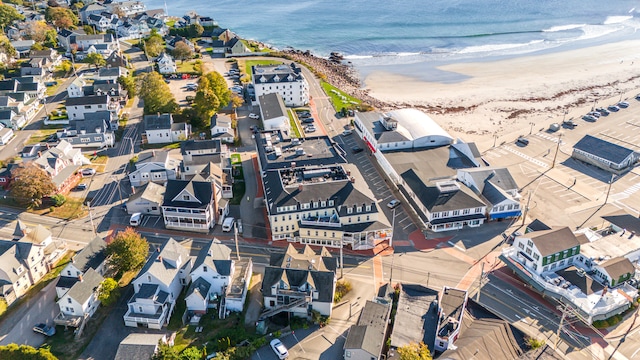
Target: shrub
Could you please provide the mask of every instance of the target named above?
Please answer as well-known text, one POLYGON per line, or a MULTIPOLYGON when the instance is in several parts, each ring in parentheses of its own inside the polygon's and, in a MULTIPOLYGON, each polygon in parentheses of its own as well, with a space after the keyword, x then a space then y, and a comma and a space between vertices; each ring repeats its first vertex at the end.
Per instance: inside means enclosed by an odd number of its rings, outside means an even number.
POLYGON ((534 350, 542 347, 546 344, 544 340, 540 340, 536 338, 531 337, 527 337, 525 340, 527 345, 529 348, 534 350))
POLYGON ((55 207, 58 207, 62 205, 66 202, 66 199, 64 195, 60 194, 56 194, 50 197, 55 207))
POLYGON ((336 283, 336 287, 334 297, 334 302, 336 303, 342 300, 343 297, 352 290, 352 287, 351 283, 345 280, 340 280, 336 283))
POLYGON ((277 332, 276 330, 273 334, 273 335, 275 338, 279 338, 281 336, 281 332, 279 329, 277 332))

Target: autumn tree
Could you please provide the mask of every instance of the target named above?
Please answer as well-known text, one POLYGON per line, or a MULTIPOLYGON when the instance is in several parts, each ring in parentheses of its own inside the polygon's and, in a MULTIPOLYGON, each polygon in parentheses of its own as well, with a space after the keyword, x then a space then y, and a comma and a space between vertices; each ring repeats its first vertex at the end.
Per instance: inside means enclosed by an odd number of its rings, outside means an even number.
POLYGON ((231 99, 232 107, 235 108, 241 107, 244 103, 244 99, 240 96, 236 94, 232 94, 231 99))
POLYGON ((198 83, 198 89, 195 97, 193 106, 196 111, 197 115, 202 122, 204 126, 209 127, 211 117, 221 108, 227 105, 231 100, 232 92, 228 89, 226 81, 219 73, 214 71, 201 76, 198 83))
POLYGON ((31 39, 38 43, 44 43, 47 38, 47 31, 52 28, 44 21, 32 21, 29 22, 26 30, 27 34, 31 39))
POLYGON ((0 359, 33 360, 58 360, 58 358, 53 355, 48 348, 44 347, 37 349, 31 346, 27 345, 19 345, 12 343, 5 346, 0 346, 0 359))
POLYGON ((9 57, 14 57, 18 54, 17 53, 15 49, 11 44, 9 40, 4 34, 0 34, 0 52, 5 54, 9 57))
POLYGON ((432 357, 428 348, 423 342, 418 343, 412 342, 410 344, 397 348, 397 351, 400 357, 400 360, 432 360, 432 357))
POLYGON ((98 68, 106 65, 106 61, 102 55, 98 53, 91 53, 86 56, 85 61, 87 63, 93 65, 98 69, 98 68))
POLYGON ((147 56, 152 57, 157 57, 163 52, 164 48, 164 42, 162 36, 158 33, 156 29, 152 29, 149 37, 144 40, 144 50, 147 56))
POLYGON ((169 344, 160 343, 158 347, 158 349, 154 355, 153 354, 152 360, 180 360, 180 358, 179 354, 176 349, 172 346, 168 345, 169 344))
POLYGON ((137 77, 137 93, 144 102, 144 114, 168 113, 172 113, 178 110, 179 107, 169 87, 164 81, 163 76, 156 72, 152 72, 148 73, 145 73, 137 77))
POLYGON ((90 25, 83 25, 83 27, 82 27, 84 31, 87 35, 91 35, 96 34, 96 31, 94 27, 90 25))
POLYGON ((184 62, 184 60, 189 59, 193 56, 193 52, 187 43, 183 41, 179 41, 175 43, 175 46, 172 52, 172 54, 175 58, 184 62))
POLYGON ((107 278, 102 281, 99 291, 98 298, 103 306, 109 306, 116 302, 119 296, 119 289, 117 281, 112 278, 107 278))
POLYGON ((136 94, 136 88, 135 79, 131 76, 122 76, 118 77, 117 82, 121 85, 124 90, 126 90, 129 98, 133 98, 136 94))
POLYGON ((6 26, 12 23, 17 20, 23 20, 26 18, 21 14, 12 6, 0 3, 0 29, 3 33, 6 26))
POLYGON ((48 22, 53 23, 54 26, 58 28, 68 28, 75 27, 79 21, 77 16, 73 12, 73 11, 67 8, 57 7, 47 7, 45 14, 45 18, 48 22))
POLYGON ((20 6, 23 6, 24 3, 23 0, 5 0, 2 2, 12 4, 20 6))
POLYGON ((196 38, 201 36, 204 32, 204 27, 201 25, 197 23, 193 24, 189 26, 187 31, 190 38, 196 38))
POLYGON ((11 186, 11 194, 18 203, 32 207, 39 207, 42 203, 42 199, 46 196, 53 194, 57 190, 50 177, 46 172, 30 161, 29 163, 22 164, 13 172, 14 180, 11 186))
POLYGON ((138 269, 143 265, 149 252, 149 242, 132 228, 128 227, 124 231, 117 233, 112 242, 107 245, 106 252, 109 259, 109 263, 120 273, 138 269))

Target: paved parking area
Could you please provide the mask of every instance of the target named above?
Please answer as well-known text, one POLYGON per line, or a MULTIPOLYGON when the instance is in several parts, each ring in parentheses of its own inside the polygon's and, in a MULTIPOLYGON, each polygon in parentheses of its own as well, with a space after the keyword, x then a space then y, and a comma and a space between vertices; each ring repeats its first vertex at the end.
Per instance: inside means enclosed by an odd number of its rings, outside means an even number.
POLYGON ((199 79, 195 78, 188 79, 169 79, 169 83, 168 85, 177 102, 181 108, 190 106, 186 99, 187 96, 195 96, 195 91, 187 90, 186 85, 190 83, 197 83, 199 79))

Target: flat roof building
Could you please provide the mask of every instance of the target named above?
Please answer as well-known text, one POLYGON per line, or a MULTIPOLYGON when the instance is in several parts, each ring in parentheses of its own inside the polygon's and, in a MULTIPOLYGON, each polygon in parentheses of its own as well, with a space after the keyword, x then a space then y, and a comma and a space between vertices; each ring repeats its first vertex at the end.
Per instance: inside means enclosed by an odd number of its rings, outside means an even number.
POLYGON ((639 154, 633 150, 610 142, 590 135, 585 135, 579 142, 574 145, 573 150, 572 157, 579 160, 594 165, 611 173, 619 174, 633 167, 639 158, 639 154))

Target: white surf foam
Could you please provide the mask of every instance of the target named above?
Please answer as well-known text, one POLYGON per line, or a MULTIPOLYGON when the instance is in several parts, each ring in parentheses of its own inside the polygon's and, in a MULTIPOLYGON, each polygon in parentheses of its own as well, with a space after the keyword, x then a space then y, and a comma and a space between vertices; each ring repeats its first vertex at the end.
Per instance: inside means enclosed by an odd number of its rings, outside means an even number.
POLYGON ((588 24, 570 24, 566 25, 554 26, 547 29, 544 29, 541 31, 546 32, 557 32, 581 28, 587 25, 588 24))

